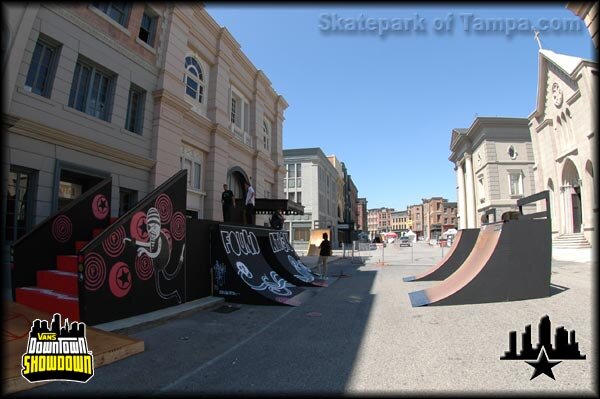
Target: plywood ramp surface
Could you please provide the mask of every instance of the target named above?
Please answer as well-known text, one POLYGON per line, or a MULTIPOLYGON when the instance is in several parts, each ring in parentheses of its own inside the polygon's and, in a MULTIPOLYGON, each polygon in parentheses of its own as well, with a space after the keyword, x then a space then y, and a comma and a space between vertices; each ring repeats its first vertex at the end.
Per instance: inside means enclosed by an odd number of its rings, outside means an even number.
MULTIPOLYGON (((48 382, 31 384, 21 376, 21 359, 26 350, 30 330, 35 319, 39 319, 51 321, 53 315, 10 301, 3 301, 3 340, 2 393, 7 394, 37 387, 48 382)), ((86 325, 86 336, 89 350, 92 351, 95 368, 103 366, 144 351, 144 341, 90 327, 86 325)), ((65 323, 63 318, 60 323, 65 323)))

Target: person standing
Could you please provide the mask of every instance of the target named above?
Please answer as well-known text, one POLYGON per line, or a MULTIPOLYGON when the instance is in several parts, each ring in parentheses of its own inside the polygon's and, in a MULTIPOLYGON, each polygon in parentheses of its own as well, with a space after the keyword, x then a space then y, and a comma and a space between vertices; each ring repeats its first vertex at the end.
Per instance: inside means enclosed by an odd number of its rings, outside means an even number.
POLYGON ((332 250, 330 241, 328 240, 328 236, 327 232, 322 234, 323 240, 319 246, 320 250, 319 263, 319 273, 323 278, 327 279, 327 261, 329 256, 331 256, 331 252, 332 250))
POLYGON ((271 227, 280 231, 283 227, 285 219, 282 213, 284 212, 280 209, 277 209, 273 214, 269 222, 270 222, 271 227))
POLYGON ((223 184, 223 190, 221 202, 222 202, 222 206, 224 222, 231 222, 231 214, 234 207, 235 209, 235 200, 233 192, 229 190, 227 184, 223 184))
POLYGON ((246 191, 245 207, 246 213, 246 224, 250 225, 254 225, 254 219, 255 197, 255 191, 249 182, 244 182, 244 187, 246 191))

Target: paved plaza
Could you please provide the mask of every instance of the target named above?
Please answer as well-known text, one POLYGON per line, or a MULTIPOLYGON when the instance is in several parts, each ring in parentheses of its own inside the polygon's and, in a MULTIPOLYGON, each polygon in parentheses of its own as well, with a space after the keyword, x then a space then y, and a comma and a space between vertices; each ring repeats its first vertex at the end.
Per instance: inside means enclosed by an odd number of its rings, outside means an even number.
MULTIPOLYGON (((412 247, 389 245, 385 248, 361 253, 362 264, 358 255, 336 256, 330 267, 330 275, 344 274, 349 277, 330 277, 329 288, 307 288, 312 296, 299 307, 242 305, 234 304, 237 310, 226 314, 212 311, 225 303, 174 318, 125 329, 120 332, 145 341, 145 352, 97 369, 91 381, 86 384, 55 382, 20 393, 15 396, 46 395, 129 393, 170 395, 181 393, 238 395, 287 393, 294 394, 459 394, 467 392, 489 394, 580 394, 598 396, 593 376, 597 374, 593 335, 592 290, 595 284, 592 274, 598 263, 552 260, 552 295, 547 298, 510 302, 448 306, 412 307, 407 293, 431 286, 437 282, 403 282, 402 277, 422 273, 442 258, 442 252, 449 250, 419 242, 412 247), (586 355, 586 360, 565 360, 552 368, 555 380, 543 374, 531 379, 534 368, 522 360, 499 360, 509 346, 509 331, 517 331, 519 339, 527 324, 532 325, 532 342, 536 345, 539 319, 546 314, 551 318, 553 332, 558 325, 576 331, 580 352, 586 355)), ((317 259, 305 257, 307 265, 317 259)))

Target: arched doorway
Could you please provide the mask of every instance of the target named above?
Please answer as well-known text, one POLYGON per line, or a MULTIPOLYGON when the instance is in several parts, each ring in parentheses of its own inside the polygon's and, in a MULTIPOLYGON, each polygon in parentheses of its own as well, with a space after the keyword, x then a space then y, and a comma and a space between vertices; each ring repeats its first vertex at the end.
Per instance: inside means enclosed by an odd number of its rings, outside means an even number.
POLYGON ((597 183, 594 179, 594 174, 592 161, 588 160, 586 163, 585 169, 587 177, 588 187, 591 186, 592 188, 592 208, 594 212, 598 212, 597 191, 597 183))
POLYGON ((580 233, 581 231, 582 220, 581 199, 581 180, 575 164, 568 158, 563 166, 561 192, 564 208, 564 218, 565 222, 564 231, 566 233, 580 233))
POLYGON ((230 190, 232 190, 236 199, 244 199, 244 182, 249 181, 249 180, 245 172, 239 167, 234 167, 228 170, 227 177, 227 183, 230 190))

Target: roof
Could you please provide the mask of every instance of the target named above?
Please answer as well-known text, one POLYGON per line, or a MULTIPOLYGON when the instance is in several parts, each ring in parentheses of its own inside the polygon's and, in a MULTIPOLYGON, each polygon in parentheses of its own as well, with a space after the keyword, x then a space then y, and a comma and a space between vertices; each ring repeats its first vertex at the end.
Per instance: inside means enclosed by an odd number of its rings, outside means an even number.
POLYGON ((583 58, 556 53, 550 50, 544 49, 539 50, 540 55, 551 61, 568 75, 570 76, 584 59, 583 58))

